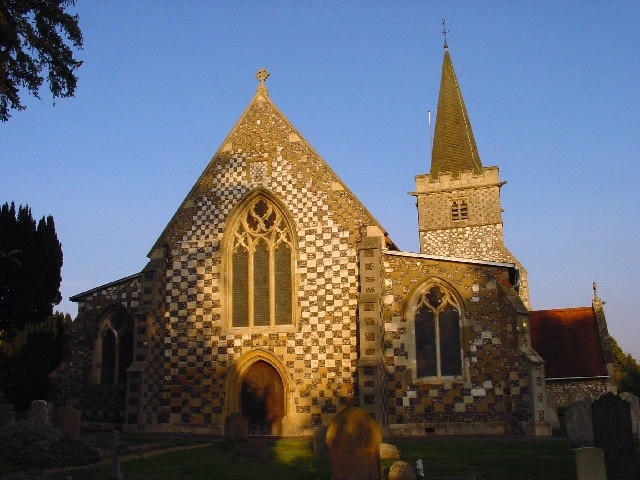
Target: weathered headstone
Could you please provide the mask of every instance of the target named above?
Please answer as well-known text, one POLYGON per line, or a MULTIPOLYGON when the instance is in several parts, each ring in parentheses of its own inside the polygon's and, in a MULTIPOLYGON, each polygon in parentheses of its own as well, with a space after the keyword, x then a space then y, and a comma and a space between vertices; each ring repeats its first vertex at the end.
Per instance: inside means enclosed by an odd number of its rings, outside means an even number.
POLYGON ((313 441, 313 455, 324 455, 328 454, 329 450, 326 441, 326 437, 327 427, 323 426, 314 428, 313 441))
POLYGON ((234 440, 247 440, 249 435, 249 420, 241 413, 237 412, 232 414, 225 419, 225 437, 234 440))
POLYGON ((44 424, 49 424, 49 410, 48 403, 44 400, 34 400, 31 404, 30 408, 27 415, 27 419, 32 422, 44 424))
POLYGON ((560 429, 561 425, 558 413, 558 410, 556 405, 549 401, 548 401, 545 407, 545 421, 550 425, 552 429, 560 429))
POLYGON ((376 421, 362 409, 355 407, 349 407, 336 415, 327 430, 326 441, 329 448, 332 480, 380 480, 381 476, 380 469, 380 462, 379 445, 382 439, 382 432, 376 421))
POLYGON ((632 433, 637 437, 639 433, 640 411, 640 399, 635 395, 629 392, 624 392, 619 394, 620 398, 628 402, 630 406, 631 419, 632 423, 632 433))
POLYGON ((583 447, 575 450, 576 460, 577 480, 607 480, 607 475, 605 463, 604 453, 602 449, 594 447, 583 447))
POLYGON ((80 425, 81 411, 70 406, 64 406, 53 409, 51 417, 52 417, 52 425, 64 433, 69 435, 74 438, 79 438, 80 434, 80 425))
POLYGON ((589 447, 594 446, 594 441, 591 402, 587 400, 582 400, 570 404, 566 411, 565 416, 568 440, 572 448, 589 447))
POLYGON ((388 476, 388 480, 417 480, 416 470, 412 464, 408 462, 404 461, 396 461, 391 465, 390 470, 388 476))
POLYGON ((4 390, 0 389, 0 427, 6 425, 15 421, 15 410, 13 406, 7 400, 4 393, 4 390))
POLYGON ((380 449, 380 460, 390 459, 399 460, 401 457, 401 453, 398 447, 395 445, 387 443, 380 443, 379 449, 380 449))
POLYGON ((607 393, 592 403, 592 412, 594 439, 594 446, 598 447, 603 449, 608 471, 614 463, 624 460, 634 460, 634 447, 631 426, 631 416, 629 403, 612 393, 607 393))

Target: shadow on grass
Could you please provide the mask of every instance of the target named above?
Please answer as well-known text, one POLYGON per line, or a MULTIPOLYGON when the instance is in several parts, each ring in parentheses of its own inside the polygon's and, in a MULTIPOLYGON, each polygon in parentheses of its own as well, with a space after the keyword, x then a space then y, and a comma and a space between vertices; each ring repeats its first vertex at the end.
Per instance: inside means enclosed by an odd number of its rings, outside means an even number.
MULTIPOLYGON (((189 478, 191 480, 209 480, 217 478, 232 479, 244 479, 279 480, 292 479, 309 480, 330 479, 329 458, 312 456, 312 443, 298 440, 280 440, 276 441, 266 440, 251 440, 247 442, 215 442, 210 446, 198 449, 177 451, 153 457, 136 459, 122 463, 121 470, 125 480, 139 480, 153 478, 168 480, 189 478)), ((96 480, 112 480, 110 466, 102 466, 97 469, 96 480)))
MULTIPOLYGON (((156 455, 149 451, 141 455, 122 459, 121 471, 125 480, 161 479, 166 480, 252 479, 271 480, 330 480, 329 456, 314 456, 311 442, 307 440, 291 439, 252 439, 246 442, 217 441, 199 448, 172 451, 156 455)), ((564 439, 515 441, 499 439, 475 440, 441 440, 416 441, 400 440, 393 442, 401 451, 402 460, 415 464, 419 458, 423 461, 426 480, 439 476, 474 476, 478 480, 537 480, 550 477, 556 480, 574 480, 576 475, 573 452, 564 439)), ((48 480, 109 480, 113 478, 110 465, 106 464, 60 476, 49 476, 48 480)), ((383 460, 381 466, 382 472, 387 473, 394 460, 383 460)))
MULTIPOLYGON (((259 440, 252 440, 247 443, 218 442, 210 447, 187 451, 179 451, 154 457, 129 461, 122 464, 122 472, 126 480, 139 480, 153 478, 168 480, 189 478, 195 480, 212 478, 278 480, 290 479, 309 480, 330 479, 329 457, 325 456, 313 456, 311 442, 299 440, 259 440)), ((402 459, 414 464, 418 458, 424 461, 426 479, 436 476, 473 475, 479 480, 488 479, 497 480, 553 478, 557 480, 575 480, 575 470, 573 452, 564 440, 528 441, 512 442, 504 440, 472 441, 447 441, 401 441, 396 443, 402 452, 402 459)), ((96 480, 106 480, 111 478, 110 470, 106 466, 97 472, 96 480)), ((383 473, 394 462, 386 459, 382 464, 383 473)))

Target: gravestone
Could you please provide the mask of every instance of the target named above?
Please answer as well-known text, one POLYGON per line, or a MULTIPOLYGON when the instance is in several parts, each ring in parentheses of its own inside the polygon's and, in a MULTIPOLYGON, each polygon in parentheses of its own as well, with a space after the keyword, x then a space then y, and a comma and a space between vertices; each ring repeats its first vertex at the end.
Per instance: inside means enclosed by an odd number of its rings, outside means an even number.
POLYGON ((327 427, 323 426, 314 428, 313 441, 313 455, 319 456, 328 454, 329 450, 326 441, 326 437, 327 427))
POLYGON ((628 402, 630 406, 631 419, 632 423, 632 432, 634 436, 638 437, 639 433, 640 411, 640 402, 639 398, 635 395, 629 392, 624 392, 619 394, 620 398, 628 402))
POLYGON ((6 425, 15 421, 15 410, 12 404, 7 401, 4 392, 4 390, 0 389, 0 427, 6 425))
POLYGON ((380 443, 379 450, 380 448, 380 459, 383 460, 390 459, 399 460, 401 457, 401 453, 398 447, 395 445, 387 443, 380 443))
POLYGON ((234 440, 247 440, 249 436, 249 420, 241 413, 237 412, 232 414, 225 419, 225 437, 234 440))
POLYGON ((30 408, 27 415, 27 419, 32 422, 44 424, 49 424, 49 410, 48 403, 44 400, 34 400, 31 404, 30 408))
POLYGON ((556 405, 549 401, 546 405, 545 408, 544 418, 546 422, 550 425, 552 429, 560 429, 561 425, 558 413, 558 410, 556 405))
POLYGON ((629 403, 612 393, 607 393, 592 403, 592 412, 594 439, 594 446, 603 449, 608 472, 611 471, 617 462, 634 459, 634 448, 631 424, 631 416, 629 403))
POLYGON ((587 400, 582 400, 570 404, 566 411, 565 416, 568 440, 572 448, 589 447, 594 446, 594 439, 591 402, 587 400))
POLYGON ((63 433, 67 434, 76 439, 80 437, 80 423, 81 411, 70 406, 63 406, 52 410, 52 425, 63 433))
POLYGON ((604 453, 602 449, 594 447, 583 447, 575 450, 576 462, 577 480, 607 480, 607 475, 605 463, 604 453))
POLYGON ((379 448, 382 438, 382 432, 376 421, 363 410, 357 407, 348 407, 337 414, 327 429, 326 440, 329 449, 332 480, 380 480, 381 476, 380 469, 380 457, 379 448))
POLYGON ((390 470, 388 476, 388 480, 417 480, 416 470, 412 464, 408 462, 404 461, 396 461, 391 465, 390 470))

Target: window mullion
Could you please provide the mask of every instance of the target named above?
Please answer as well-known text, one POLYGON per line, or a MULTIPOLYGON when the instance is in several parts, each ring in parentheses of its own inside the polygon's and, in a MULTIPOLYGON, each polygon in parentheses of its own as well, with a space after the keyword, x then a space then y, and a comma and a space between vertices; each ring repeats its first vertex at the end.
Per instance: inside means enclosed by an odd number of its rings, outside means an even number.
POLYGON ((275 301, 276 297, 275 292, 275 260, 273 239, 270 240, 272 241, 268 243, 269 261, 269 322, 271 326, 275 325, 275 301))
POLYGON ((117 385, 119 384, 119 357, 120 353, 119 344, 119 337, 118 333, 114 331, 114 336, 115 340, 114 344, 115 348, 114 357, 114 384, 117 385))
POLYGON ((248 274, 247 297, 248 326, 252 328, 253 324, 254 302, 253 303, 254 287, 254 257, 255 243, 253 238, 249 238, 247 242, 248 250, 248 274))
POLYGON ((442 376, 441 371, 441 353, 440 336, 439 315, 438 311, 435 315, 434 323, 435 331, 435 345, 436 369, 437 377, 439 378, 442 376))

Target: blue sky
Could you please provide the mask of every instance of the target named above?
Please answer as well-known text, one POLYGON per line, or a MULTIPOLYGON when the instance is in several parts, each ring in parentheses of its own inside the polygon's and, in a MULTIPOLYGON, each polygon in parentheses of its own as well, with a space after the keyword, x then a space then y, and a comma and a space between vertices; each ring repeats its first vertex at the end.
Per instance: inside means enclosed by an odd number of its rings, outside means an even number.
POLYGON ((640 359, 640 334, 636 304, 640 291, 634 279, 638 271, 640 151, 640 3, 636 1, 439 2, 435 1, 216 1, 78 1, 76 6, 85 40, 76 98, 53 101, 45 90, 41 100, 25 98, 28 108, 0 126, 0 202, 29 203, 35 217, 53 214, 64 254, 61 310, 76 314, 70 296, 139 271, 145 264, 149 249, 248 104, 257 88, 256 71, 263 66, 272 73, 267 83, 272 100, 385 227, 401 249, 416 251, 418 241, 414 198, 414 175, 428 172, 430 161, 428 111, 435 112, 443 50, 441 18, 447 18, 448 43, 484 166, 498 165, 505 184, 502 193, 505 244, 528 269, 533 309, 590 306, 593 282, 597 280, 611 333, 626 351, 640 359))

